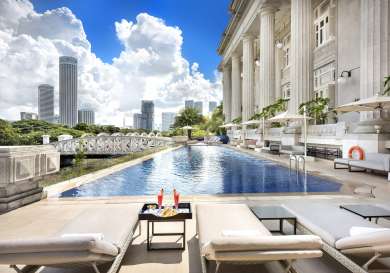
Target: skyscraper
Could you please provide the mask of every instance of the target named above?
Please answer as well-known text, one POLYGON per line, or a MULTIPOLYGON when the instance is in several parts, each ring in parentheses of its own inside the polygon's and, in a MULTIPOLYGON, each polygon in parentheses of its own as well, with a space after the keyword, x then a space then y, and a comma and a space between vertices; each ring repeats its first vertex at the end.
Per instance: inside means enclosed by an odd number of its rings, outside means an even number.
POLYGON ((82 109, 78 110, 78 123, 84 123, 89 125, 94 124, 95 124, 95 114, 93 110, 89 109, 82 109))
POLYGON ((77 83, 78 79, 77 74, 77 59, 73 57, 65 56, 61 56, 59 59, 59 101, 60 123, 72 127, 76 125, 78 121, 77 102, 77 83))
POLYGON ((153 130, 154 118, 154 102, 150 100, 142 100, 141 110, 142 118, 142 128, 148 130, 153 130))
POLYGON ((38 119, 38 115, 36 113, 28 112, 20 112, 20 119, 23 120, 36 120, 38 119))
POLYGON ((162 131, 168 131, 175 121, 176 113, 170 112, 163 112, 162 115, 162 131))
POLYGON ((138 129, 142 128, 142 114, 138 113, 134 113, 133 116, 133 127, 134 129, 138 129))
POLYGON ((217 106, 217 102, 215 101, 209 101, 209 112, 212 113, 217 106))
POLYGON ((194 101, 192 100, 186 100, 185 103, 185 109, 192 108, 194 108, 194 101))
POLYGON ((40 120, 42 120, 53 123, 54 121, 54 87, 50 85, 46 84, 42 84, 38 86, 38 116, 40 120))
POLYGON ((197 101, 195 102, 194 103, 194 107, 201 115, 203 112, 203 102, 201 101, 197 101))

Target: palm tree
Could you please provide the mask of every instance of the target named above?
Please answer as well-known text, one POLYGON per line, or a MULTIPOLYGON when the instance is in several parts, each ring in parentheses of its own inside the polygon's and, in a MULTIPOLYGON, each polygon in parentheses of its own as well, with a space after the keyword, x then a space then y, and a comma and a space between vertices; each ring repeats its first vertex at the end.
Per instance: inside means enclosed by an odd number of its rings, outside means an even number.
POLYGON ((198 124, 204 123, 205 120, 203 116, 199 113, 197 109, 193 108, 186 108, 181 111, 177 117, 176 115, 175 121, 173 125, 173 128, 181 128, 185 126, 190 126, 198 124))

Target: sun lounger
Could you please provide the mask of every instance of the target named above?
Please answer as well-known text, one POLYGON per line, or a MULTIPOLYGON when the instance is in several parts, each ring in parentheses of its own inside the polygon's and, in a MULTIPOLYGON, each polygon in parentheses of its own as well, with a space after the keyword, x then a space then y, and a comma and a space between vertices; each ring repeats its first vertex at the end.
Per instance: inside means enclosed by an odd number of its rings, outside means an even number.
POLYGON ((197 205, 196 213, 197 217, 197 231, 199 238, 199 242, 202 265, 202 272, 207 273, 209 261, 216 261, 216 273, 221 263, 263 263, 273 261, 287 261, 286 272, 290 272, 291 268, 292 262, 298 259, 321 257, 321 239, 317 236, 298 235, 280 236, 273 236, 249 209, 247 205, 239 204, 206 204, 204 205, 197 205))
POLYGON ((366 153, 365 155, 365 159, 363 160, 356 160, 349 162, 349 170, 352 171, 352 167, 357 168, 361 170, 373 170, 377 171, 386 172, 388 173, 388 180, 390 180, 390 154, 374 153, 366 153))
POLYGON ((349 165, 351 161, 356 161, 355 159, 345 158, 335 158, 334 161, 334 169, 349 169, 349 165), (346 166, 345 168, 341 168, 336 166, 339 165, 346 166))
POLYGON ((10 265, 15 271, 24 273, 37 271, 41 266, 60 267, 71 267, 77 265, 92 266, 95 272, 99 272, 97 265, 105 263, 113 262, 108 272, 112 273, 116 272, 125 253, 132 240, 134 231, 138 224, 138 219, 139 205, 132 205, 119 204, 106 207, 102 206, 88 208, 72 219, 52 237, 46 238, 41 238, 9 240, 0 240, 0 264, 10 265), (21 270, 15 265, 26 265, 21 270))
POLYGON ((336 205, 333 205, 321 203, 317 204, 301 202, 286 205, 285 207, 296 216, 300 227, 302 231, 320 236, 324 243, 322 249, 352 272, 357 273, 375 272, 368 269, 371 264, 381 257, 390 257, 390 230, 382 230, 382 227, 340 208, 336 205), (355 235, 351 236, 350 232, 352 227, 366 229, 371 229, 371 233, 355 235), (358 258, 366 258, 366 262, 362 265, 358 265, 352 258, 358 258))

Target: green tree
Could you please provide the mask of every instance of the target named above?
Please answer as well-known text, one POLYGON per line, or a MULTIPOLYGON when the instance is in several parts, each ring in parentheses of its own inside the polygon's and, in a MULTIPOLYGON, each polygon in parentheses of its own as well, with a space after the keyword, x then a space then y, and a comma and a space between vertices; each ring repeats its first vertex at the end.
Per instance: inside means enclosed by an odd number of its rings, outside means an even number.
POLYGON ((315 124, 323 124, 325 123, 328 116, 328 110, 329 98, 318 97, 314 99, 307 102, 302 103, 299 107, 299 113, 302 114, 304 113, 304 108, 306 105, 306 112, 308 116, 314 119, 315 124))
POLYGON ((74 129, 86 132, 89 132, 89 126, 85 123, 77 123, 79 124, 75 124, 77 125, 73 127, 74 129))
POLYGON ((186 108, 180 112, 178 116, 176 116, 175 121, 172 127, 175 128, 180 128, 186 126, 190 126, 200 124, 204 124, 205 122, 205 118, 194 108, 186 108))
POLYGON ((226 132, 227 131, 223 128, 220 128, 220 126, 222 126, 224 122, 223 107, 222 103, 221 105, 214 109, 214 110, 210 119, 210 120, 207 121, 206 125, 206 129, 209 131, 218 135, 225 134, 226 132))
POLYGON ((78 146, 76 150, 75 159, 75 165, 78 169, 80 171, 82 170, 82 166, 84 161, 86 157, 83 146, 83 141, 80 141, 78 146))
POLYGON ((4 120, 0 119, 0 145, 8 146, 9 145, 17 145, 19 140, 18 137, 18 135, 16 131, 11 125, 10 123, 4 120))

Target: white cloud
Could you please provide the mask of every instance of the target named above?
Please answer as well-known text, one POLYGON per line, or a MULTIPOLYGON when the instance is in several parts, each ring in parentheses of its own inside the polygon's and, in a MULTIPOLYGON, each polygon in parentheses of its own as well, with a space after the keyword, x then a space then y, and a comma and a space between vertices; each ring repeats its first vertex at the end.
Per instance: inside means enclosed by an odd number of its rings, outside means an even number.
POLYGON ((183 36, 179 28, 166 25, 163 20, 144 13, 138 15, 135 22, 130 22, 124 19, 115 23, 117 37, 124 50, 110 63, 105 63, 92 52, 81 22, 67 7, 47 11, 42 14, 35 12, 31 3, 26 0, 1 0, 0 5, 0 118, 18 119, 20 111, 37 111, 37 86, 41 83, 48 83, 55 86, 56 94, 58 93, 58 57, 62 55, 70 55, 78 58, 79 82, 79 105, 91 105, 96 110, 97 122, 121 125, 124 116, 129 116, 140 107, 140 99, 155 99, 156 112, 182 108, 184 99, 191 98, 205 101, 212 100, 219 100, 221 96, 221 81, 217 72, 213 81, 207 80, 200 71, 197 63, 190 64, 182 55, 183 36))

